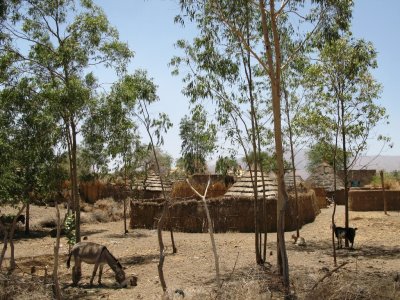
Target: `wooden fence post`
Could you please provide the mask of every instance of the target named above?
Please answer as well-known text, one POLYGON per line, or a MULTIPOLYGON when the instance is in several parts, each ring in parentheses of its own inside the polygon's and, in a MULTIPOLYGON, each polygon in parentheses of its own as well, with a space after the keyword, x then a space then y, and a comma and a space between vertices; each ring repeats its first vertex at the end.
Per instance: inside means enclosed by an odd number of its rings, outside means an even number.
POLYGON ((384 211, 385 215, 389 214, 387 212, 387 202, 385 190, 384 181, 384 174, 382 169, 380 172, 380 174, 382 189, 384 205, 384 211))

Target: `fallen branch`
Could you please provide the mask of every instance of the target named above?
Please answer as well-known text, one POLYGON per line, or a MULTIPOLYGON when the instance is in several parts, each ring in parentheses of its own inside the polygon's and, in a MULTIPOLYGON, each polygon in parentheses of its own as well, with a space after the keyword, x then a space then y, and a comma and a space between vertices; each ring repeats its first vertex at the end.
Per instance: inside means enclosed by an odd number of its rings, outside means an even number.
POLYGON ((335 272, 339 270, 341 268, 347 264, 349 263, 347 262, 345 262, 343 263, 329 272, 314 284, 314 286, 310 289, 313 290, 314 290, 320 282, 321 282, 326 278, 330 276, 335 272))

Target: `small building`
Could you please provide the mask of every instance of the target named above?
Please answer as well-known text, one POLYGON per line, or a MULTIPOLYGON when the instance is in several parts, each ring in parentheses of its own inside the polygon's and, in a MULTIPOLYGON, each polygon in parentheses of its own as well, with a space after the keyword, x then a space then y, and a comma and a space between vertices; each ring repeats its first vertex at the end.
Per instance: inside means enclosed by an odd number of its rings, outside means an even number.
MULTIPOLYGON (((349 187, 363 187, 371 183, 373 179, 373 178, 376 174, 376 170, 372 170, 362 169, 360 170, 348 170, 348 179, 349 187)), ((344 181, 344 171, 342 170, 338 172, 338 174, 344 181)))
MULTIPOLYGON (((307 186, 316 190, 319 190, 318 195, 323 198, 327 197, 331 199, 334 194, 335 190, 335 181, 334 170, 332 166, 325 162, 323 162, 314 169, 311 175, 307 178, 305 182, 307 186), (327 194, 323 197, 321 192, 325 192, 327 194)), ((336 203, 341 205, 344 204, 344 185, 343 181, 340 176, 336 173, 336 193, 335 197, 336 203)), ((318 201, 320 205, 322 202, 327 202, 322 198, 318 201)))

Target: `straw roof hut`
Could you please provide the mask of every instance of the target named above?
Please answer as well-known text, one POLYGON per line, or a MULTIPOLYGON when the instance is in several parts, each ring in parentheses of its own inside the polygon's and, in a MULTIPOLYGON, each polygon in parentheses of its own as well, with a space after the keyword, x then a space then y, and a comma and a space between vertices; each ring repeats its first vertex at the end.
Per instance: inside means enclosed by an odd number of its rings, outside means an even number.
MULTIPOLYGON (((143 188, 148 191, 161 192, 162 190, 160 176, 154 172, 149 172, 147 179, 143 181, 143 188)), ((171 189, 172 185, 170 181, 165 178, 163 178, 163 183, 165 191, 169 192, 171 189)))
MULTIPOLYGON (((334 192, 334 171, 332 167, 327 163, 323 162, 315 168, 312 174, 306 179, 306 183, 313 188, 323 188, 327 192, 334 192)), ((336 190, 344 190, 344 184, 342 179, 336 174, 336 190)))
MULTIPOLYGON (((287 190, 294 190, 294 182, 293 175, 292 173, 288 173, 284 175, 285 186, 287 190)), ((304 189, 304 181, 302 177, 298 175, 296 175, 296 184, 298 188, 303 189, 304 189)))
MULTIPOLYGON (((246 171, 241 177, 237 179, 239 180, 233 184, 224 195, 225 197, 246 198, 254 198, 254 192, 252 180, 250 171, 246 171)), ((278 188, 275 176, 274 174, 264 174, 265 191, 266 195, 266 199, 277 199, 278 188)), ((263 193, 263 188, 261 172, 257 171, 257 189, 259 197, 262 197, 263 193)), ((255 172, 253 170, 253 176, 255 176, 255 172)))

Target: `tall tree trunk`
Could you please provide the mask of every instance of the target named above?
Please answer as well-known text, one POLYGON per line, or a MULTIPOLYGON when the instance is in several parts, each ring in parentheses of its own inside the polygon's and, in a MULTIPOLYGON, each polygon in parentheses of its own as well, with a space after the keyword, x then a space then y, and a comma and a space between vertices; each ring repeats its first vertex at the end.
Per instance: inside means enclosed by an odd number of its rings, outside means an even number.
POLYGON ((299 227, 300 229, 299 218, 299 212, 298 195, 296 177, 295 157, 294 153, 293 138, 291 123, 290 114, 289 102, 288 97, 288 93, 286 89, 283 90, 285 96, 286 110, 287 119, 288 123, 289 137, 291 156, 293 180, 295 195, 296 218, 296 236, 298 237, 300 236, 299 227))
MULTIPOLYGON (((348 173, 346 145, 346 132, 344 114, 345 114, 344 101, 341 96, 340 98, 341 112, 341 131, 342 135, 343 157, 343 162, 344 184, 344 188, 345 210, 345 226, 346 230, 348 229, 349 225, 349 217, 348 196, 348 173)), ((345 246, 349 248, 349 243, 348 239, 345 239, 345 246)))
POLYGON ((288 296, 289 292, 289 268, 284 237, 284 232, 285 222, 284 218, 288 199, 285 188, 284 179, 284 171, 283 150, 281 124, 281 75, 281 55, 279 37, 277 29, 275 10, 275 1, 270 0, 269 7, 271 26, 269 31, 265 8, 265 4, 264 0, 259 0, 259 7, 261 15, 262 28, 268 68, 268 75, 270 79, 272 98, 272 103, 274 123, 274 130, 276 155, 278 172, 277 177, 278 184, 277 215, 277 248, 278 256, 277 263, 288 296), (273 44, 272 46, 269 34, 271 29, 272 34, 273 44))
MULTIPOLYGON (((251 121, 251 140, 254 158, 254 174, 252 177, 254 196, 254 213, 255 235, 255 243, 256 263, 260 265, 264 263, 261 254, 261 245, 262 241, 261 237, 260 224, 258 190, 258 167, 262 168, 259 164, 259 156, 257 144, 257 139, 258 135, 256 129, 257 111, 256 113, 255 103, 253 95, 253 86, 252 73, 250 61, 250 52, 247 50, 246 57, 241 46, 242 56, 246 78, 249 90, 250 107, 251 121)), ((250 44, 250 33, 249 24, 247 21, 246 26, 246 39, 248 44, 250 44)), ((247 5, 246 7, 246 13, 249 13, 247 5)), ((250 166, 250 172, 252 172, 251 168, 250 166)))
POLYGON ((72 143, 71 147, 72 151, 71 155, 72 159, 72 181, 73 193, 74 197, 73 197, 75 208, 75 219, 76 241, 77 243, 81 241, 80 220, 80 198, 78 178, 77 163, 77 142, 76 138, 77 134, 75 121, 71 120, 70 125, 71 123, 72 137, 72 143))
POLYGON ((332 231, 332 245, 333 249, 334 265, 336 268, 337 264, 336 250, 335 243, 335 222, 336 204, 337 182, 337 156, 339 131, 340 123, 340 103, 341 102, 337 101, 337 115, 338 119, 336 128, 335 139, 334 158, 333 162, 334 176, 334 194, 333 198, 334 204, 334 208, 332 214, 332 225, 331 223, 332 231))

